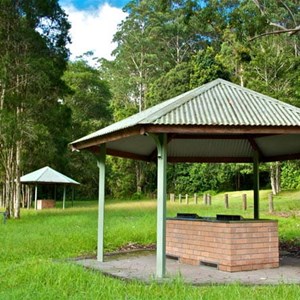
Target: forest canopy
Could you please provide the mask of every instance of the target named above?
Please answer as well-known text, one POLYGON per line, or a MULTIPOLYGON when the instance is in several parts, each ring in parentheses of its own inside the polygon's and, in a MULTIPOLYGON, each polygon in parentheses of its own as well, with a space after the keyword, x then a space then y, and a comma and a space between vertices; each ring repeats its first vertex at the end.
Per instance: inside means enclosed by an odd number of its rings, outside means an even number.
MULTIPOLYGON (((86 53, 74 61, 70 61, 67 45, 70 41, 68 17, 59 5, 58 0, 28 0, 20 1, 0 0, 0 177, 1 191, 0 206, 4 206, 10 217, 19 218, 21 206, 27 205, 25 188, 20 184, 19 176, 48 165, 82 183, 77 196, 86 199, 97 198, 98 171, 95 158, 89 152, 72 153, 68 147, 69 142, 165 100, 218 78, 222 78, 300 107, 300 11, 298 1, 219 0, 181 0, 173 1, 151 0, 129 1, 124 10, 128 14, 114 35, 115 48, 113 60, 99 59, 97 66, 90 66, 88 61, 93 52, 86 53)), ((208 190, 220 191, 225 190, 252 189, 251 165, 245 164, 206 164, 176 164, 168 166, 168 191, 180 193, 201 193, 208 190)), ((156 165, 109 157, 107 165, 108 172, 107 193, 114 197, 139 196, 143 193, 155 192, 156 186, 156 165)), ((261 182, 263 187, 272 187, 275 194, 282 188, 300 188, 299 161, 261 164, 261 182)))

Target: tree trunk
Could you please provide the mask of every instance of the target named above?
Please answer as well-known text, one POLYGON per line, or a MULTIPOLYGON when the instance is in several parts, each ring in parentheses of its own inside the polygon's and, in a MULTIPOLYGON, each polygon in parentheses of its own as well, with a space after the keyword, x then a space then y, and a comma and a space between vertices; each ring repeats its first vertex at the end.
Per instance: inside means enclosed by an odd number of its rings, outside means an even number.
POLYGON ((145 176, 144 172, 143 163, 141 162, 136 162, 136 181, 137 187, 136 189, 137 193, 141 193, 143 191, 143 187, 145 182, 145 176))
POLYGON ((21 197, 20 193, 21 189, 20 176, 20 168, 21 148, 21 143, 19 140, 16 144, 16 156, 14 172, 15 177, 14 192, 14 218, 20 218, 20 201, 21 197))
POLYGON ((273 195, 274 195, 278 194, 281 190, 281 164, 280 162, 270 163, 270 174, 271 186, 273 195))
POLYGON ((278 194, 281 190, 281 162, 277 161, 276 164, 276 191, 278 194))

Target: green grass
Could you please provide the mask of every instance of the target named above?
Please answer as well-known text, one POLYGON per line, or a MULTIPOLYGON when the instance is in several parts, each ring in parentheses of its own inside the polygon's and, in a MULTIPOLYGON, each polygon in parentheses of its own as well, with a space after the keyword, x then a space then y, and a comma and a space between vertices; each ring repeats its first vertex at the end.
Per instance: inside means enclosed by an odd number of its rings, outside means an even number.
MULTIPOLYGON (((154 282, 148 285, 138 282, 126 282, 105 276, 98 272, 87 270, 81 267, 67 262, 65 258, 96 254, 97 222, 97 201, 83 201, 74 203, 74 207, 70 207, 64 211, 60 209, 42 210, 44 211, 23 210, 21 220, 8 220, 5 225, 0 222, 0 299, 132 299, 272 299, 300 299, 300 288, 296 285, 260 286, 242 286, 238 284, 205 286, 197 287, 188 285, 182 282, 181 278, 176 278, 172 282, 161 284, 154 282)), ((106 202, 105 235, 105 251, 112 251, 131 242, 146 244, 156 242, 156 201, 152 200, 119 201, 110 200, 106 202)), ((261 218, 278 218, 281 239, 299 243, 300 221, 300 191, 282 193, 274 199, 276 212, 270 216, 268 212, 268 191, 261 191, 261 218)), ((212 207, 204 206, 201 198, 198 205, 190 204, 168 203, 168 216, 175 216, 177 212, 195 212, 203 216, 213 216, 217 213, 239 214, 245 217, 252 217, 252 193, 248 192, 248 211, 242 211, 241 192, 229 193, 230 209, 224 209, 224 194, 218 194, 212 198, 212 207)))

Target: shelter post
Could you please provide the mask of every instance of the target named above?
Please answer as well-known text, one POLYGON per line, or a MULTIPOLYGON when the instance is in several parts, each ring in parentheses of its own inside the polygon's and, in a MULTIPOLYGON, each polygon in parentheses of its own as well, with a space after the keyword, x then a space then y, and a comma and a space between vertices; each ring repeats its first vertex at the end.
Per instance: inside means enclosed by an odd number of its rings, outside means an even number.
POLYGON ((100 151, 98 155, 97 153, 97 163, 99 170, 99 181, 98 202, 98 233, 97 254, 97 259, 100 263, 104 261, 104 216, 105 194, 105 168, 106 150, 106 146, 105 144, 101 144, 100 146, 99 144, 100 151))
POLYGON ((167 134, 161 134, 155 137, 157 147, 157 237, 156 270, 156 274, 157 278, 162 278, 165 276, 166 266, 166 199, 167 187, 166 189, 167 181, 166 175, 167 167, 167 134))
POLYGON ((66 195, 66 185, 64 185, 63 198, 63 209, 65 209, 65 205, 66 195))
POLYGON ((254 219, 258 220, 259 218, 259 154, 256 150, 254 153, 253 160, 253 183, 254 207, 254 219))
POLYGON ((37 191, 38 187, 36 183, 35 186, 35 205, 34 203, 35 207, 35 210, 37 210, 37 191))

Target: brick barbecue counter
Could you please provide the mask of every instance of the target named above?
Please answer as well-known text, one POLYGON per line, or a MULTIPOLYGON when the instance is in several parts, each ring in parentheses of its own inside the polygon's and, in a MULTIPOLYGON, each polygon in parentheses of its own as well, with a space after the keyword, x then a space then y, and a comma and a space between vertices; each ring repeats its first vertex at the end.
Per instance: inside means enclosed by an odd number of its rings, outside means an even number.
POLYGON ((253 270, 279 267, 279 250, 278 227, 277 221, 269 220, 252 220, 226 221, 206 218, 194 219, 168 218, 166 226, 166 253, 168 256, 177 257, 180 262, 194 265, 207 264, 216 265, 219 270, 232 272, 253 270))
POLYGON ((45 199, 40 199, 42 200, 37 200, 37 209, 39 210, 49 208, 54 208, 55 206, 56 201, 55 200, 45 199))

